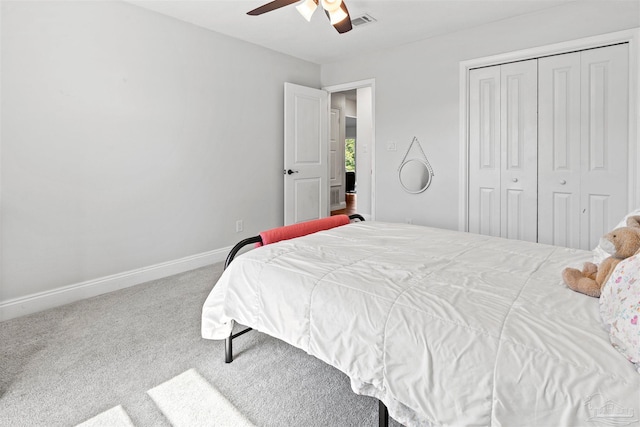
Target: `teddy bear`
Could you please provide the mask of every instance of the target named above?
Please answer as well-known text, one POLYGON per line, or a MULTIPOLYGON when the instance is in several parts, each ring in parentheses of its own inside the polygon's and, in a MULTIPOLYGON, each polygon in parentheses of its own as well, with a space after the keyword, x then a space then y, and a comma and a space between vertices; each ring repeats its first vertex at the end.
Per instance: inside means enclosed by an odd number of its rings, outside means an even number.
POLYGON ((615 229, 601 238, 599 246, 611 255, 603 260, 599 266, 591 262, 585 263, 582 271, 574 268, 565 268, 562 273, 563 280, 568 287, 573 290, 597 298, 600 296, 602 288, 619 262, 636 254, 640 249, 640 216, 631 216, 626 220, 627 226, 615 229))

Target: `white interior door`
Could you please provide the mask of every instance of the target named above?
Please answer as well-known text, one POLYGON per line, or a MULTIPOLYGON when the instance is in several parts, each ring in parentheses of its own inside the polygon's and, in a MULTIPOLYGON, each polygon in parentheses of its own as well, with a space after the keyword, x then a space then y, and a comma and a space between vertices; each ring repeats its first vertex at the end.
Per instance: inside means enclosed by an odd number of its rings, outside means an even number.
POLYGON ((328 142, 328 119, 327 92, 320 90, 289 83, 285 83, 284 118, 284 221, 285 225, 321 218, 329 215, 328 195, 329 191, 328 142))
POLYGON ((340 162, 341 156, 339 156, 340 138, 340 110, 336 108, 331 108, 330 113, 329 148, 330 170, 330 186, 340 186, 342 179, 342 170, 344 166, 340 167, 340 162))

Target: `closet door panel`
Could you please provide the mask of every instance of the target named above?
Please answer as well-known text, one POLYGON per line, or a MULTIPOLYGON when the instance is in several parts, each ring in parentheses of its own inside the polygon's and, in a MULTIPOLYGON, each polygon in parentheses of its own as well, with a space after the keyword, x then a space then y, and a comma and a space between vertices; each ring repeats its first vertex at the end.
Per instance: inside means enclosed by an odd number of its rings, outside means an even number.
POLYGON ((501 211, 502 222, 501 236, 508 238, 537 242, 537 59, 501 65, 501 133, 501 188, 502 202, 501 211))
POLYGON ((526 224, 526 198, 524 191, 516 189, 507 189, 505 193, 505 198, 503 202, 504 208, 506 212, 505 219, 503 223, 503 237, 513 239, 535 241, 525 237, 527 237, 526 230, 531 228, 531 224, 526 224))
POLYGON ((581 116, 583 149, 581 182, 582 186, 581 210, 586 217, 582 222, 581 238, 581 249, 592 249, 597 245, 599 238, 613 227, 627 213, 628 173, 628 45, 623 44, 581 52, 582 98, 581 116))
POLYGON ((499 67, 490 67, 470 71, 469 126, 470 131, 469 150, 469 232, 496 236, 500 236, 500 71, 499 67))
POLYGON ((602 236, 610 231, 613 226, 625 215, 624 213, 614 221, 614 225, 610 226, 611 197, 607 195, 593 194, 588 194, 586 197, 587 212, 589 212, 587 219, 587 225, 585 240, 586 243, 582 249, 595 248, 602 236))
POLYGON ((551 242, 540 242, 566 247, 575 247, 578 236, 576 232, 572 232, 573 229, 578 228, 578 223, 574 220, 578 213, 575 208, 578 204, 576 195, 569 193, 555 192, 552 194, 551 217, 551 223, 546 225, 545 238, 549 238, 551 242))
POLYGON ((478 205, 475 221, 472 232, 484 235, 500 236, 499 231, 499 213, 500 197, 499 190, 495 188, 481 187, 477 189, 478 205))
POLYGON ((581 135, 580 118, 581 114, 580 93, 580 53, 574 53, 538 59, 539 88, 538 99, 539 104, 538 127, 538 207, 539 221, 538 234, 539 242, 566 247, 580 247, 580 203, 581 135))

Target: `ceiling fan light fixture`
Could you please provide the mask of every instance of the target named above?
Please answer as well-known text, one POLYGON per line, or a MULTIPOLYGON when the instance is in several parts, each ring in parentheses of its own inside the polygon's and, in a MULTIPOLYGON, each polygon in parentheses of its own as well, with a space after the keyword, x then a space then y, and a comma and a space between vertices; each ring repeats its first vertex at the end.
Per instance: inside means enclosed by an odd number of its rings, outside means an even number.
POLYGON ((352 30, 352 25, 348 10, 344 0, 272 0, 265 4, 246 13, 252 16, 260 15, 298 2, 296 7, 299 13, 308 21, 310 21, 315 10, 321 5, 324 10, 324 14, 328 17, 335 30, 340 34, 342 34, 352 30))
POLYGON ((335 25, 343 21, 344 21, 344 19, 348 17, 347 13, 346 13, 341 9, 337 9, 337 10, 329 12, 330 17, 331 25, 335 25))
POLYGON ((296 8, 301 15, 308 21, 310 22, 311 18, 317 7, 317 1, 311 0, 306 0, 300 4, 296 6, 296 8))
POLYGON ((331 14, 331 13, 340 9, 342 2, 342 0, 320 0, 323 8, 328 12, 331 14))

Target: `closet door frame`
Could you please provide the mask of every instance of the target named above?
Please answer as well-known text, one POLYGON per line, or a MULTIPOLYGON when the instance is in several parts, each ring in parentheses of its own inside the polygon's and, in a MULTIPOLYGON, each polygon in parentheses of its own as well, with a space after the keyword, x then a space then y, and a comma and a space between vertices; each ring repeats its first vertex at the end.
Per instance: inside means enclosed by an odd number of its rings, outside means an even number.
POLYGON ((459 169, 459 215, 458 230, 463 231, 469 231, 468 203, 469 191, 468 181, 469 153, 469 73, 471 69, 520 61, 622 43, 628 43, 629 63, 628 154, 628 192, 627 196, 628 212, 640 205, 640 189, 638 172, 640 167, 640 135, 638 129, 638 123, 640 119, 640 84, 638 74, 640 70, 640 29, 633 29, 539 47, 502 54, 460 62, 459 68, 460 106, 460 131, 459 144, 460 148, 459 169))

